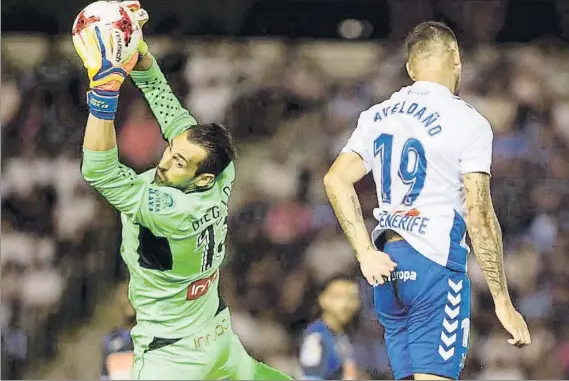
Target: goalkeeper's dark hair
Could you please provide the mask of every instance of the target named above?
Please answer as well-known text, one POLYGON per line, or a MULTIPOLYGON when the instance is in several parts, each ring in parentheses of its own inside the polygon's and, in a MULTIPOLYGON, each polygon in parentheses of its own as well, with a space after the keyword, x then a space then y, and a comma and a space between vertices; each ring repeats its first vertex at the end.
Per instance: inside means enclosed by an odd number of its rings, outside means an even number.
POLYGON ((452 42, 457 43, 457 39, 452 29, 442 22, 428 21, 417 25, 410 31, 405 40, 405 57, 406 61, 409 61, 415 57, 426 54, 436 53, 435 48, 439 48, 443 46, 449 46, 452 42))
POLYGON ((210 173, 216 176, 220 174, 236 157, 236 149, 230 131, 224 125, 217 123, 210 123, 208 124, 199 124, 189 129, 187 137, 190 141, 199 145, 205 149, 207 153, 206 158, 200 163, 195 175, 210 173))

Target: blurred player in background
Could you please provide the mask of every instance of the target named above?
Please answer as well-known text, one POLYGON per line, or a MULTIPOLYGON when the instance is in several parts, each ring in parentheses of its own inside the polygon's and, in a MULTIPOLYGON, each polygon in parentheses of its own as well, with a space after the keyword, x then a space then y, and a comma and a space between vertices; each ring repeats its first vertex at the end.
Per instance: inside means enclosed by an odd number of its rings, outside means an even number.
POLYGON ((509 295, 504 270, 501 230, 494 211, 490 191, 490 174, 493 133, 488 121, 471 106, 457 96, 461 73, 461 63, 458 44, 454 34, 445 24, 427 21, 415 27, 406 38, 407 71, 414 83, 393 94, 390 99, 361 113, 355 131, 325 178, 326 191, 340 223, 360 262, 362 272, 370 284, 375 285, 375 306, 385 330, 385 339, 395 379, 457 379, 463 367, 469 344, 470 310, 470 282, 466 272, 468 247, 465 242, 467 228, 472 242, 474 254, 483 271, 495 304, 496 316, 511 335, 510 344, 520 347, 530 344, 530 335, 524 319, 515 309, 509 295), (366 230, 359 201, 353 185, 371 171, 375 179, 379 205, 373 214, 379 222, 370 239, 366 230))
POLYGON ((124 307, 122 325, 105 335, 103 342, 102 367, 101 380, 108 380, 128 379, 133 366, 133 345, 130 333, 131 330, 136 323, 136 315, 134 310, 128 301, 124 307))
POLYGON ((352 346, 349 337, 345 332, 346 326, 350 324, 360 307, 359 287, 355 280, 346 276, 339 275, 327 280, 318 298, 318 304, 322 312, 320 318, 308 326, 303 337, 300 353, 300 362, 303 369, 304 379, 311 380, 355 380, 357 376, 357 370, 352 346))
MULTIPOLYGON (((82 172, 87 182, 120 211, 123 228, 121 253, 130 273, 129 298, 136 311, 137 323, 131 333, 134 346, 134 367, 132 375, 134 379, 291 379, 282 373, 252 359, 232 330, 230 312, 218 293, 219 267, 224 259, 229 198, 235 177, 234 159, 235 153, 230 131, 218 124, 198 124, 173 94, 155 59, 148 53, 146 44, 141 42, 140 51, 126 60, 116 60, 121 53, 121 44, 111 43, 111 37, 97 27, 80 29, 73 37, 74 45, 88 71, 91 89, 86 96, 90 111, 84 138, 82 172), (139 175, 119 162, 114 121, 121 85, 129 75, 143 94, 158 122, 168 146, 156 168, 139 175), (111 62, 125 62, 118 67, 111 62)), ((141 16, 147 17, 137 1, 121 3, 141 16)), ((123 28, 138 20, 128 20, 123 28)))

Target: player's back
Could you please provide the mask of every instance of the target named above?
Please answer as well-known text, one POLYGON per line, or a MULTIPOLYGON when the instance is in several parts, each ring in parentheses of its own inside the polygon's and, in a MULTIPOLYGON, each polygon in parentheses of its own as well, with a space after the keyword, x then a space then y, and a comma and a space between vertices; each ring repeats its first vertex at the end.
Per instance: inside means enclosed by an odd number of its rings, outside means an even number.
MULTIPOLYGON (((234 166, 232 162, 217 178, 212 187, 205 190, 187 193, 168 187, 155 187, 150 189, 148 205, 154 217, 143 226, 124 214, 120 215, 123 225, 123 243, 120 252, 130 271, 129 298, 137 313, 137 330, 142 329, 160 338, 177 338, 191 335, 201 330, 224 305, 218 294, 219 273, 218 269, 224 259, 229 197, 235 176, 234 166)), ((155 169, 139 175, 141 181, 149 183, 153 181, 155 169)))
POLYGON ((440 84, 420 81, 395 93, 389 99, 363 112, 359 118, 358 125, 344 151, 355 151, 361 155, 368 170, 373 172, 379 204, 374 214, 379 223, 373 234, 374 241, 386 230, 396 231, 419 252, 437 263, 459 271, 465 271, 468 248, 465 243, 466 225, 464 219, 465 211, 463 186, 461 173, 476 171, 489 172, 490 155, 480 154, 480 150, 491 150, 492 133, 488 122, 473 108, 440 84), (481 157, 488 157, 487 162, 481 162, 481 157))

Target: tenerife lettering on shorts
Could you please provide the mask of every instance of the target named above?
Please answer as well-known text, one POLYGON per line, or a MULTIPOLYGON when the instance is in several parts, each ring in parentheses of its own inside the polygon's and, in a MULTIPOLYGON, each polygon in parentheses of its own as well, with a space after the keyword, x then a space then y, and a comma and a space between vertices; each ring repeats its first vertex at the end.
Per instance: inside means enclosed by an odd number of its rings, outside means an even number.
POLYGON ((426 217, 399 214, 391 214, 384 211, 378 215, 378 223, 380 228, 387 229, 402 230, 423 235, 427 233, 427 231, 430 219, 426 217))
POLYGON ((380 111, 376 112, 373 122, 382 121, 391 116, 396 114, 399 115, 403 115, 414 118, 423 124, 430 136, 436 135, 442 131, 442 126, 438 123, 440 116, 438 112, 432 112, 425 107, 415 102, 409 104, 405 101, 399 102, 391 106, 385 107, 380 111))
POLYGON ((215 342, 218 338, 224 335, 229 329, 229 324, 226 318, 224 318, 214 327, 207 333, 203 335, 194 337, 194 344, 196 349, 200 349, 200 348, 209 346, 210 344, 215 342))

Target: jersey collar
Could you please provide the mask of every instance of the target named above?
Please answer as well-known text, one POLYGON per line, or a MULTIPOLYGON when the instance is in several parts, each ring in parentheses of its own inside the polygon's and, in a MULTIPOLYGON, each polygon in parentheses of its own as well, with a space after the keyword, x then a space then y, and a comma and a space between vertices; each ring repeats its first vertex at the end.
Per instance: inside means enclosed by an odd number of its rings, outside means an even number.
POLYGON ((425 81, 416 81, 411 87, 411 91, 416 93, 429 92, 433 92, 438 93, 442 95, 448 95, 452 96, 450 90, 445 86, 435 82, 425 81))
POLYGON ((198 193, 202 193, 206 192, 210 190, 214 187, 215 183, 215 179, 209 186, 205 187, 198 188, 186 191, 183 193, 189 194, 198 193))

